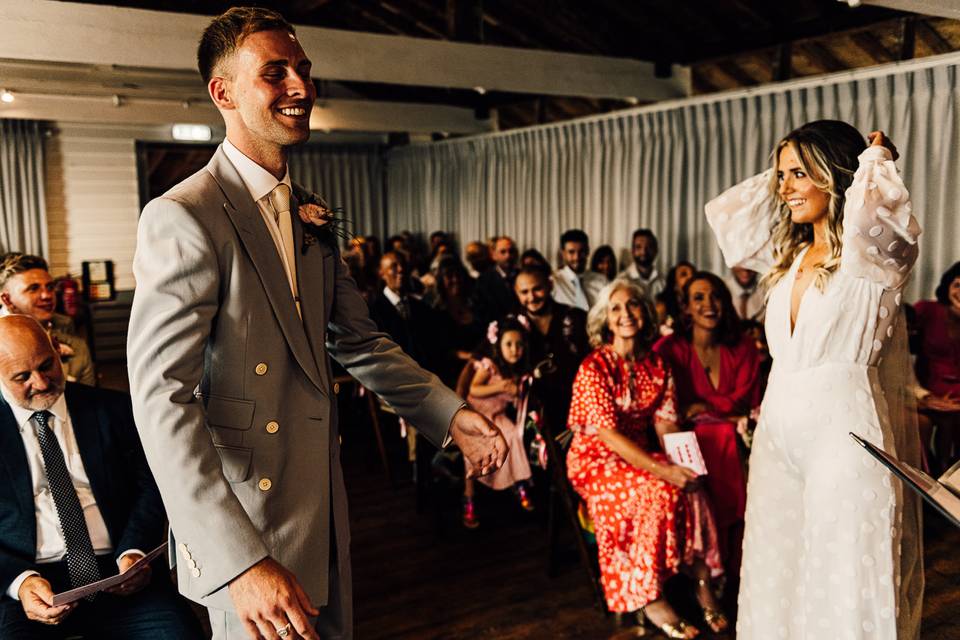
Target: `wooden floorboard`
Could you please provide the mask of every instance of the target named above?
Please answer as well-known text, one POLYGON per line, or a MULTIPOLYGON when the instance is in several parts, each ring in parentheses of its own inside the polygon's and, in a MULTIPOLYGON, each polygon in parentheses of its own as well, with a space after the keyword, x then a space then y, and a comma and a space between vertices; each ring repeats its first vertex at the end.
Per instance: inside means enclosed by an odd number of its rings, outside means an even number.
MULTIPOLYGON (((591 590, 575 554, 569 531, 564 534, 571 552, 554 579, 546 576, 546 532, 542 485, 538 512, 523 513, 508 494, 485 492, 479 498, 481 528, 473 532, 460 527, 456 493, 447 494, 440 528, 434 511, 416 512, 416 496, 398 438, 395 443, 389 425, 385 425, 396 483, 392 488, 384 478, 372 446, 363 437, 345 444, 345 466, 351 511, 356 626, 358 640, 462 640, 603 639, 637 637, 636 629, 619 629, 592 604, 591 590)), ((927 513, 925 561, 927 583, 922 640, 960 640, 960 531, 949 526, 939 515, 927 513)), ((644 638, 662 638, 651 631, 644 638)))

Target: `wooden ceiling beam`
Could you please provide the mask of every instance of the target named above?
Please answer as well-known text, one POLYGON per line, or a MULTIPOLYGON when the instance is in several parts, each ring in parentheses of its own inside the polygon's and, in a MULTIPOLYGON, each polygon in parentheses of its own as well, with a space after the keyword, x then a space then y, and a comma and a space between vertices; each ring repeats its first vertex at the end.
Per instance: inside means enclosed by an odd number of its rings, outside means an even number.
POLYGON ((937 30, 934 25, 931 24, 929 20, 919 20, 916 25, 916 34, 933 53, 935 55, 946 53, 955 50, 952 46, 937 30))
POLYGON ((841 70, 847 68, 847 65, 841 61, 829 50, 827 46, 817 41, 809 41, 804 43, 799 47, 799 51, 818 67, 825 72, 832 72, 841 70))
POLYGON ((750 74, 732 59, 726 59, 716 63, 717 68, 722 72, 734 80, 741 86, 750 86, 758 84, 760 82, 750 74))
POLYGON ((895 57, 874 34, 869 31, 864 30, 849 34, 849 36, 854 45, 878 64, 893 61, 895 57))

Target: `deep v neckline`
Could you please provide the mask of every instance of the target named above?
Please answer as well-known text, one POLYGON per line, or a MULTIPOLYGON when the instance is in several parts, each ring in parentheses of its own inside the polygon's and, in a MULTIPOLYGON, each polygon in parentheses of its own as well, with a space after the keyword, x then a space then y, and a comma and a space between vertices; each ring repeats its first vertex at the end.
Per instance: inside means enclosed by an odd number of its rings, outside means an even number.
POLYGON ((800 298, 797 308, 796 319, 793 315, 793 300, 795 287, 797 286, 797 280, 796 276, 804 257, 812 245, 808 245, 800 253, 797 257, 788 274, 791 284, 788 291, 789 293, 787 300, 788 311, 787 316, 788 337, 791 341, 796 333, 804 303, 810 288, 814 284, 814 280, 807 284, 800 298))

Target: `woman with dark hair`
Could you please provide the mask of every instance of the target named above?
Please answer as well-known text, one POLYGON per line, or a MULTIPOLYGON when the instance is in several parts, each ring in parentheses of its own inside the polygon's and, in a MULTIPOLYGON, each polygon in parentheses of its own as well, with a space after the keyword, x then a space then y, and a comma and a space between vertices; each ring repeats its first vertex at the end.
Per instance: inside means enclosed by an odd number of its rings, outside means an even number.
POLYGON ((937 461, 941 467, 949 466, 956 458, 955 450, 958 429, 960 425, 960 262, 956 262, 943 274, 935 293, 936 300, 918 302, 915 306, 916 324, 919 345, 916 369, 918 383, 930 394, 920 400, 921 407, 936 425, 935 445, 937 461))
POLYGON ((660 318, 660 324, 674 330, 682 317, 682 300, 684 292, 684 286, 696 272, 696 267, 690 262, 686 260, 680 260, 667 273, 664 290, 661 294, 666 314, 660 318))
POLYGON ((484 330, 478 314, 474 311, 471 301, 471 290, 473 283, 464 266, 456 256, 451 255, 441 258, 436 271, 436 295, 434 301, 434 309, 437 313, 440 333, 436 338, 446 354, 437 374, 446 385, 453 389, 464 363, 470 359, 472 353, 481 342, 484 330))
POLYGON ((769 292, 765 324, 773 364, 751 452, 738 621, 738 639, 840 637, 912 640, 918 637, 922 595, 918 502, 848 435, 851 431, 913 464, 919 464, 919 439, 907 403, 909 363, 900 294, 918 254, 919 229, 907 192, 894 164, 898 152, 881 131, 869 134, 869 147, 856 129, 840 121, 816 121, 792 131, 773 149, 772 168, 726 191, 705 206, 728 267, 741 266, 761 272, 769 292))
POLYGON ((746 481, 739 452, 737 426, 739 420, 749 416, 760 400, 760 383, 759 374, 761 359, 753 338, 742 333, 730 292, 720 278, 710 272, 697 272, 685 284, 682 291, 682 315, 674 333, 660 340, 654 348, 670 364, 676 382, 679 414, 695 431, 708 471, 706 482, 718 528, 720 547, 727 575, 738 576, 744 512, 746 501, 746 481))
POLYGON ((605 276, 608 281, 614 281, 618 272, 618 266, 616 256, 613 248, 609 245, 600 245, 594 252, 591 258, 590 266, 590 270, 605 276))
POLYGON ((671 638, 694 638, 700 631, 683 621, 664 597, 664 582, 682 569, 689 571, 697 582, 697 595, 707 623, 716 633, 726 630, 729 622, 719 609, 711 588, 711 579, 722 573, 713 518, 695 472, 670 462, 662 452, 661 437, 678 429, 674 381, 666 361, 650 349, 659 334, 653 308, 642 287, 624 278, 605 286, 588 316, 588 335, 595 350, 583 360, 575 379, 568 425, 574 434, 567 457, 568 478, 584 500, 595 528, 603 588, 608 608, 617 613, 640 612, 671 638))
POLYGON ((524 251, 520 256, 519 263, 521 268, 531 266, 539 268, 544 270, 548 273, 552 272, 551 266, 548 260, 537 249, 531 248, 524 251))

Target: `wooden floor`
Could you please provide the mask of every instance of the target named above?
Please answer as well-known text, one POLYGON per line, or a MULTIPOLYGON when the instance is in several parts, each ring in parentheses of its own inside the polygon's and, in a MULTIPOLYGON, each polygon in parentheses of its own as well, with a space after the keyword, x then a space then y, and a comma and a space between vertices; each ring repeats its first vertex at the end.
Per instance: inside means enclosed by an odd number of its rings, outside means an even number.
MULTIPOLYGON (((554 580, 547 577, 544 508, 533 514, 523 513, 507 493, 486 493, 479 496, 480 529, 471 532, 460 527, 456 494, 449 495, 440 519, 432 510, 417 515, 415 493, 397 436, 385 424, 396 486, 390 487, 384 477, 373 447, 362 438, 349 438, 344 449, 351 513, 357 639, 463 640, 496 639, 601 639, 638 637, 636 628, 619 628, 592 605, 590 586, 573 550, 572 537, 566 532, 571 553, 554 580)), ((948 526, 938 515, 927 513, 926 571, 927 585, 922 639, 928 640, 960 640, 960 531, 948 526)), ((644 638, 662 638, 650 630, 644 638)))

